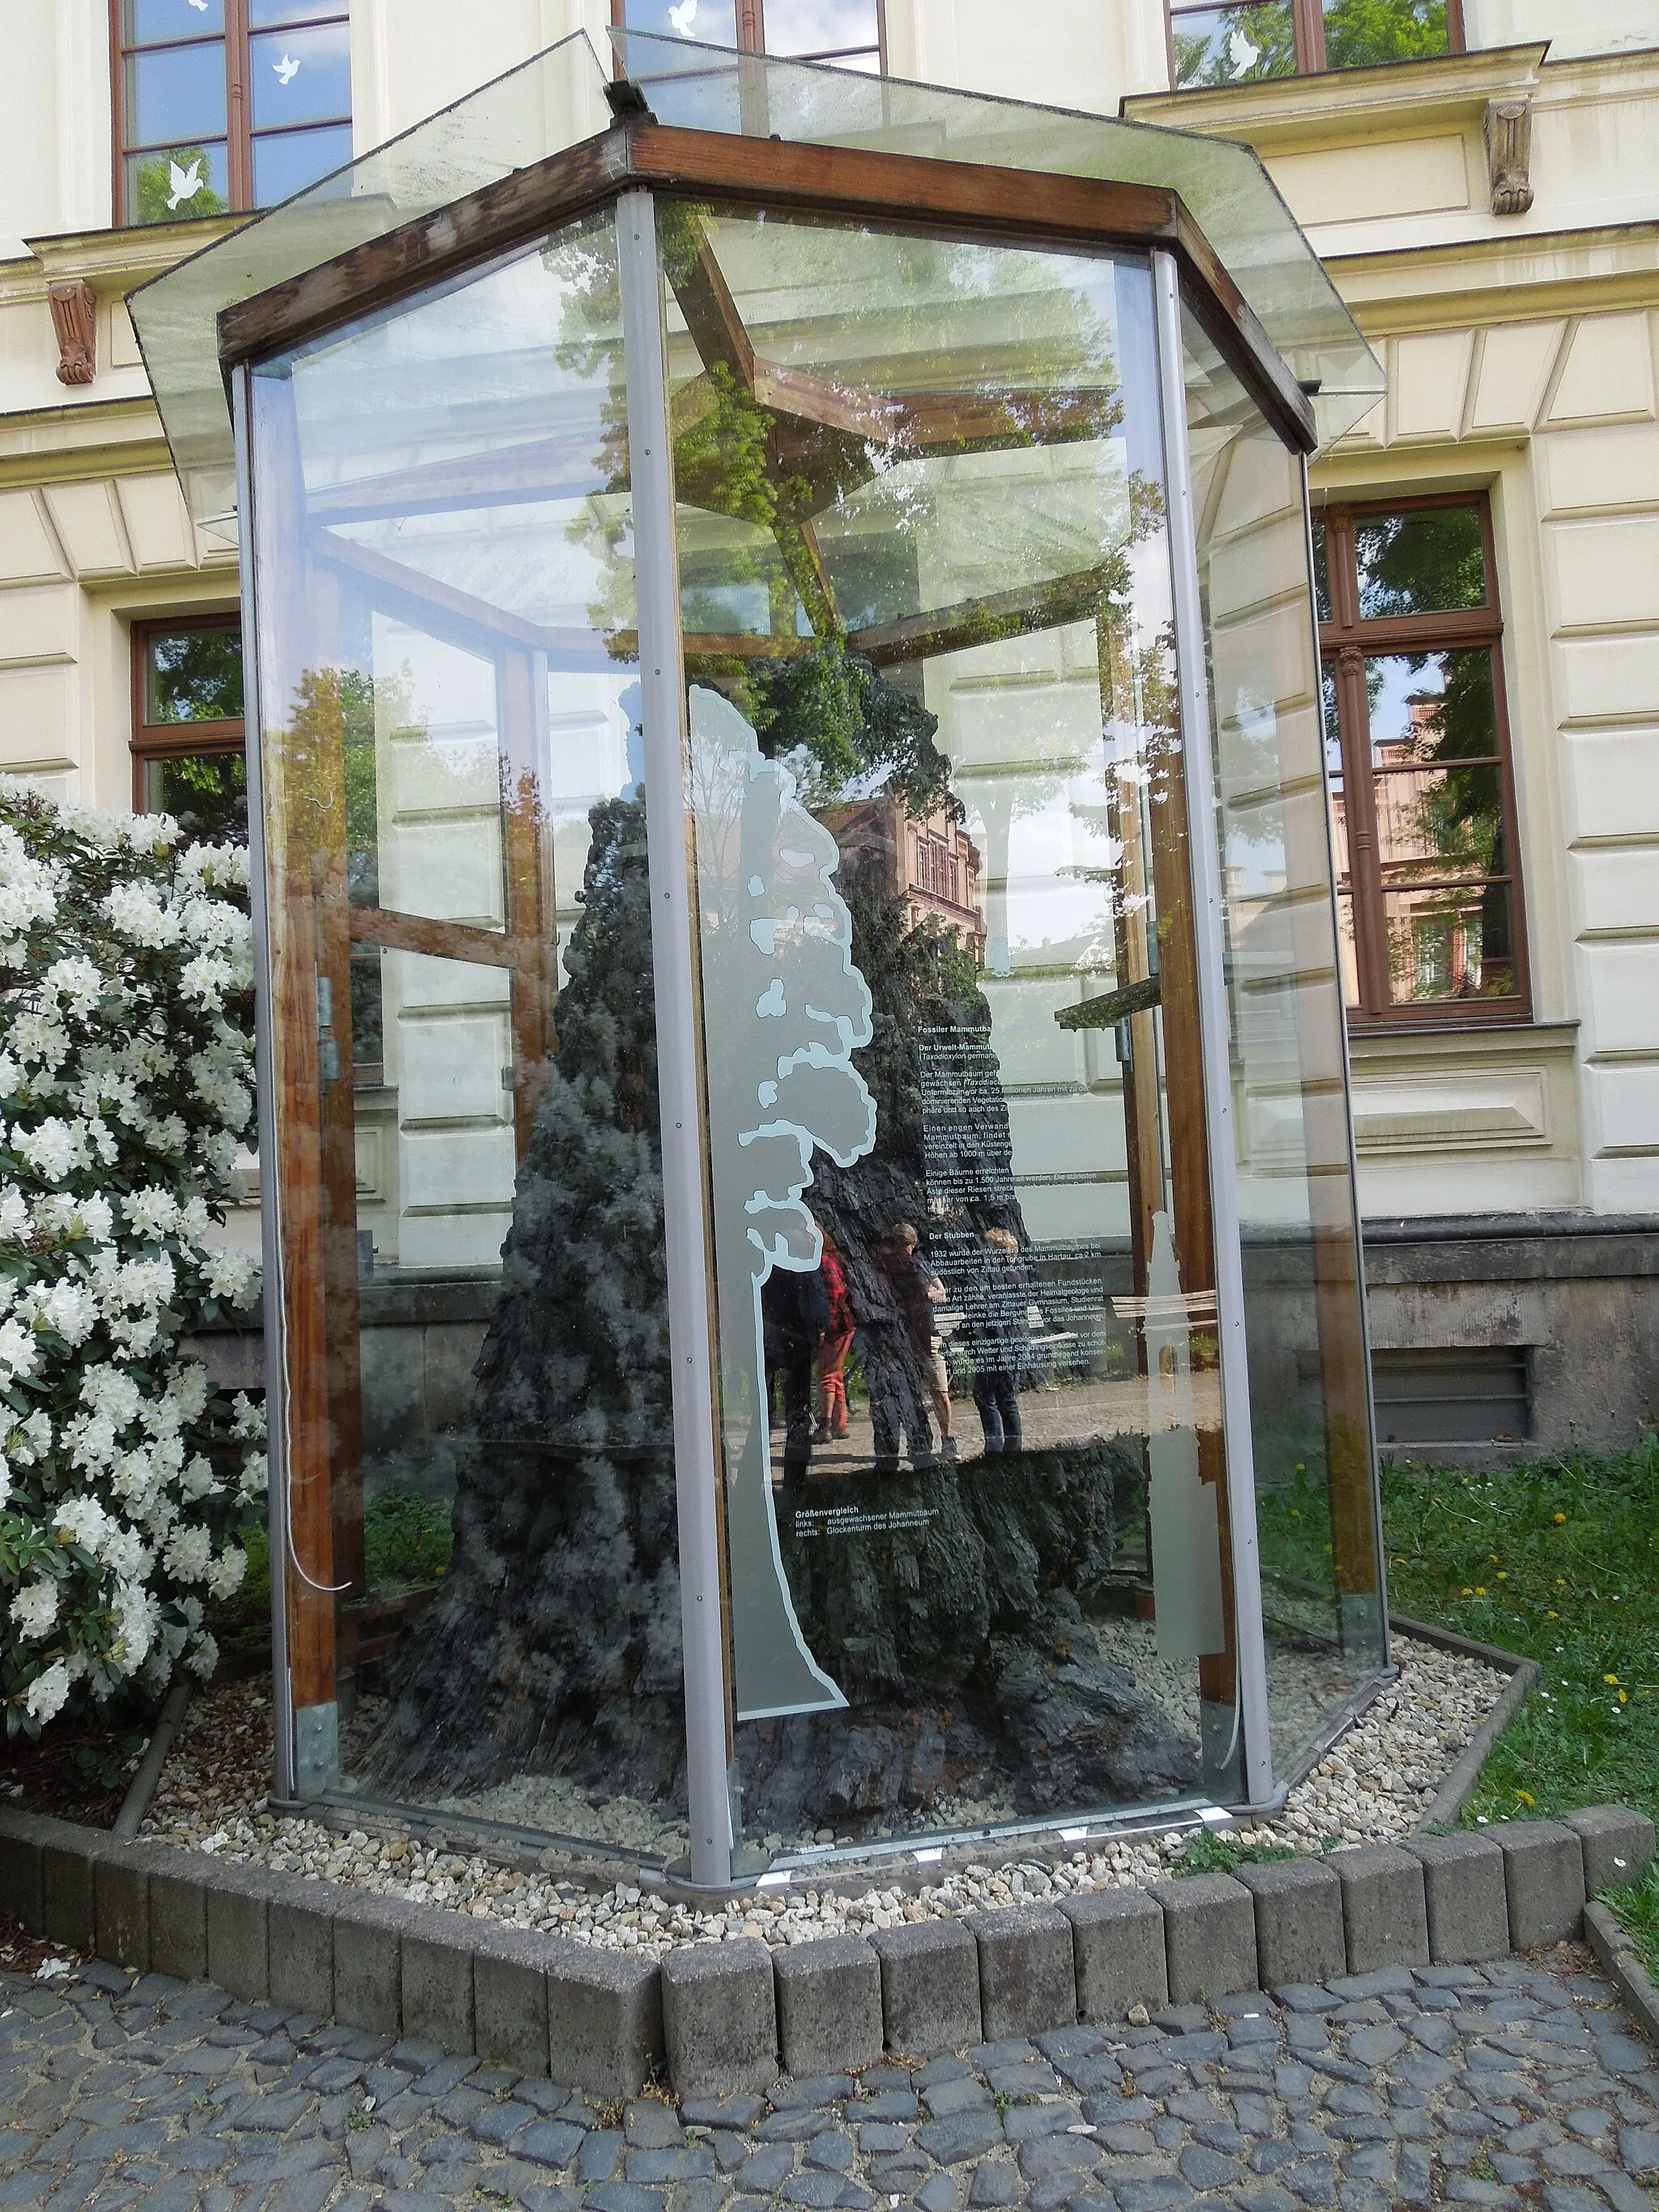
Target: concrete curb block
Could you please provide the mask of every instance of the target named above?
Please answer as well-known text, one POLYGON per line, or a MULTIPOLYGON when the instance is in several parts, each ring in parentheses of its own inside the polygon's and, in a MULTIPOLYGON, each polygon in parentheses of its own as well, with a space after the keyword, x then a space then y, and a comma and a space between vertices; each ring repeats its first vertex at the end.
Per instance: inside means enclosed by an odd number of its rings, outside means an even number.
POLYGON ((1623 1928, 1606 1904, 1592 1900, 1584 1909, 1584 1929, 1589 1947, 1613 1984, 1621 1999, 1650 2040, 1659 2045, 1659 1990, 1647 1972, 1623 1928))
MULTIPOLYGON (((0 1895, 27 1929, 129 1967, 213 1981, 247 2002, 271 2002, 376 2033, 407 2036, 613 2099, 662 2075, 685 2097, 767 2087, 780 2072, 825 2075, 866 2067, 885 2051, 916 2061, 992 2040, 1257 1990, 1369 1973, 1381 1966, 1485 1960, 1587 1929, 1602 1960, 1635 1958, 1604 1907, 1584 1905, 1586 1887, 1638 1880, 1655 1853, 1652 1823, 1622 1807, 1597 1807, 1553 1821, 1501 1823, 1479 1833, 1412 1837, 1407 1845, 1307 1856, 1127 1888, 1074 1893, 1055 1905, 1026 1905, 771 1949, 748 1938, 693 1945, 652 1960, 339 1885, 308 1881, 153 1843, 130 1844, 61 1821, 0 1808, 0 1895)), ((1644 1975, 1626 2000, 1659 2040, 1659 2008, 1644 1975)))

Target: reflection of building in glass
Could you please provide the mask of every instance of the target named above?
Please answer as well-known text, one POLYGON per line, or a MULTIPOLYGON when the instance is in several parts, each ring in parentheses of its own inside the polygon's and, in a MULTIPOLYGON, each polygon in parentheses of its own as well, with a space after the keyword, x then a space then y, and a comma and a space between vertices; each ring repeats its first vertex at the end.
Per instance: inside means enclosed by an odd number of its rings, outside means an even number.
POLYGON ((866 800, 819 810, 818 817, 836 837, 842 853, 838 879, 842 890, 866 890, 905 900, 912 927, 931 917, 957 933, 978 964, 982 964, 987 935, 981 853, 957 819, 943 809, 921 819, 910 813, 897 797, 884 794, 866 800))
MULTIPOLYGON (((1468 763, 1437 760, 1432 749, 1442 738, 1443 695, 1431 692, 1409 699, 1410 734, 1372 742, 1374 831, 1377 864, 1389 899, 1388 958, 1392 995, 1396 1003, 1479 996, 1486 987, 1487 914, 1495 890, 1483 879, 1497 824, 1470 812, 1454 772, 1468 763), (1480 840, 1486 831, 1487 851, 1459 851, 1458 845, 1480 840), (1466 871, 1477 872, 1467 884, 1445 880, 1466 871)), ((1351 892, 1346 793, 1339 786, 1333 792, 1334 834, 1342 892, 1351 892)), ((1509 988, 1510 963, 1504 957, 1496 988, 1509 988)))

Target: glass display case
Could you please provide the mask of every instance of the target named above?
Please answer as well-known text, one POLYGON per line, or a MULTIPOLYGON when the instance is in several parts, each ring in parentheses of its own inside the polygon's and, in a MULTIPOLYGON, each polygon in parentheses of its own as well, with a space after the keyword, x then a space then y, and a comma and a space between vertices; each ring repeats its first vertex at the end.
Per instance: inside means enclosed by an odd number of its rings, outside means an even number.
POLYGON ((773 137, 778 101, 698 130, 654 113, 714 101, 672 74, 619 90, 611 127, 225 306, 217 329, 238 428, 260 917, 282 1795, 441 1810, 446 1821, 618 1850, 710 1886, 835 1855, 1265 1802, 1383 1675, 1387 1658, 1303 462, 1320 435, 1309 396, 1170 185, 773 137))

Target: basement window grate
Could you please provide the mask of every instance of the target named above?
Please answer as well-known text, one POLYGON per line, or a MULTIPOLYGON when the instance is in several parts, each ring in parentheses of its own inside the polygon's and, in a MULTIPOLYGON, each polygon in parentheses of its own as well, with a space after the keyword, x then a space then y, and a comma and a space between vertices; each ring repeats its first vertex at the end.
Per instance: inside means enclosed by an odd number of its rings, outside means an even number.
POLYGON ((1530 1392, 1527 1349, 1520 1346, 1466 1346, 1372 1352, 1372 1375, 1378 1442, 1382 1444, 1476 1443, 1523 1441, 1530 1433, 1530 1392))

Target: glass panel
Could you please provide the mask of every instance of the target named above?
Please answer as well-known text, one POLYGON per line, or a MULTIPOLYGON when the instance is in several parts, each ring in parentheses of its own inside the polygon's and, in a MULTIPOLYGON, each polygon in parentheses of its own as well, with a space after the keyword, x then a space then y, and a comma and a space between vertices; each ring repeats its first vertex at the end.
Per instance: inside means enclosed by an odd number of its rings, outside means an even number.
POLYGON ((665 33, 678 38, 707 42, 718 46, 731 47, 737 46, 736 0, 625 0, 626 19, 629 27, 648 33, 665 33))
POLYGON ((350 160, 352 143, 351 126, 345 125, 256 137, 252 143, 255 204, 264 206, 288 198, 308 186, 320 176, 343 167, 350 160))
POLYGON ((1186 374, 1220 816, 1246 1324, 1274 1767, 1280 1774, 1382 1664, 1383 1627, 1356 1206, 1352 1176, 1341 992, 1358 995, 1346 899, 1342 943, 1333 932, 1332 867, 1300 462, 1281 445, 1193 318, 1185 316, 1186 374))
POLYGON ((1390 1000, 1396 1005, 1510 997, 1517 994, 1511 885, 1499 882, 1479 883, 1389 895, 1383 899, 1390 1000))
POLYGON ((123 46, 136 46, 196 38, 224 31, 224 0, 122 0, 121 32, 123 46))
POLYGON ((769 0, 765 10, 765 35, 769 52, 783 55, 835 54, 839 56, 879 47, 879 18, 876 0, 769 0))
POLYGON ((1255 3, 1184 9, 1171 12, 1171 31, 1175 53, 1176 89, 1217 86, 1291 75, 1297 71, 1292 9, 1289 0, 1255 0, 1255 3))
POLYGON ((252 125, 255 131, 338 119, 350 114, 349 30, 344 22, 253 37, 249 43, 252 125))
POLYGON ((245 757, 240 751, 149 758, 144 764, 144 802, 147 811, 173 816, 185 841, 244 845, 247 841, 246 775, 245 757))
POLYGON ((1487 601, 1480 510, 1474 507, 1409 510, 1394 514, 1356 516, 1353 529, 1361 616, 1367 618, 1451 611, 1483 606, 1487 601))
POLYGON ((240 628, 235 625, 149 634, 145 645, 145 720, 155 726, 202 720, 240 719, 243 712, 241 640, 240 628))
POLYGON ((684 1725, 648 901, 639 749, 626 414, 613 228, 607 216, 271 362, 253 378, 253 469, 262 490, 257 564, 277 1109, 295 1548, 289 1644, 301 1790, 442 1803, 447 1822, 503 1821, 662 1858, 684 1849, 684 1725))
POLYGON ((1148 269, 1133 260, 958 244, 681 205, 662 210, 688 665, 710 1125, 739 1796, 746 1833, 768 1853, 1237 1791, 1235 1685, 1222 1572, 1225 1500, 1181 755, 1168 651, 1170 600, 1148 269))
POLYGON ((1403 61, 1443 54, 1449 51, 1446 0, 1323 0, 1327 67, 1339 69, 1403 61))
POLYGON ((161 48, 129 56, 125 63, 125 121, 128 143, 137 147, 180 146, 223 135, 227 127, 227 91, 223 40, 208 40, 198 45, 161 48))
POLYGON ((128 222, 136 225, 224 213, 229 206, 227 154, 224 143, 197 143, 149 154, 127 156, 125 166, 125 206, 128 222))

